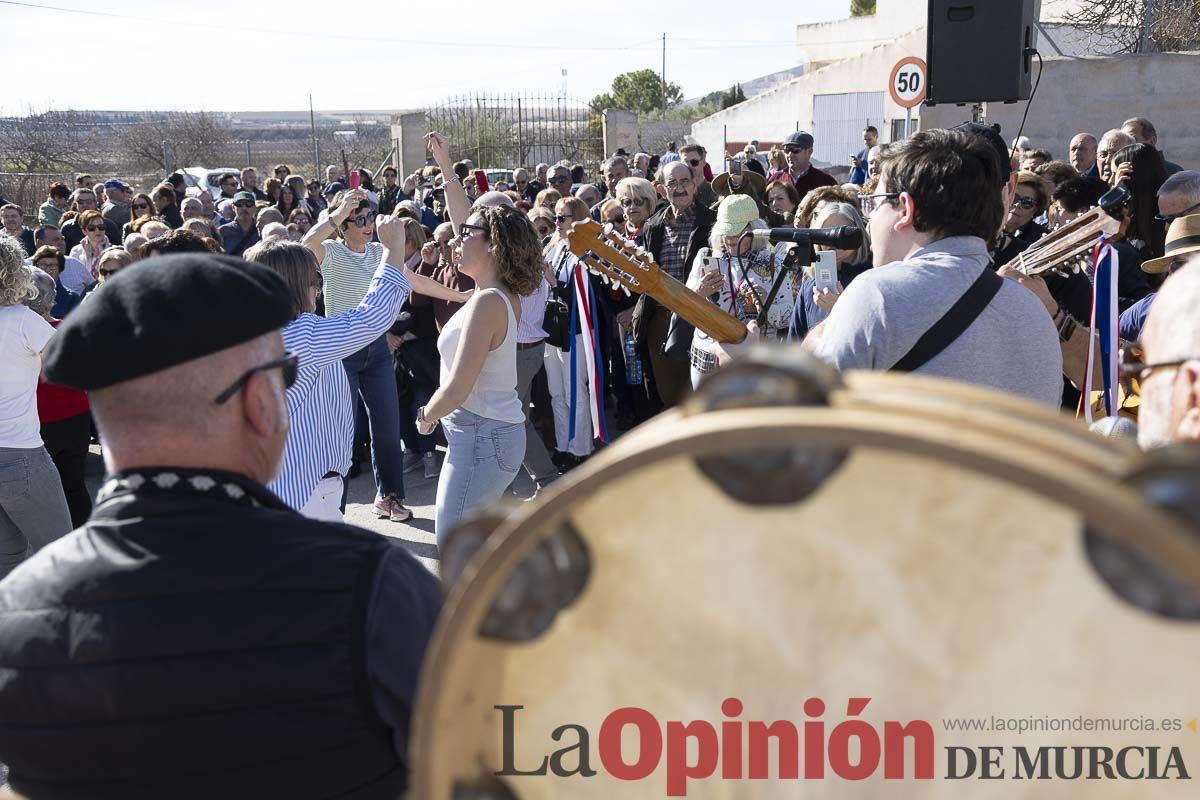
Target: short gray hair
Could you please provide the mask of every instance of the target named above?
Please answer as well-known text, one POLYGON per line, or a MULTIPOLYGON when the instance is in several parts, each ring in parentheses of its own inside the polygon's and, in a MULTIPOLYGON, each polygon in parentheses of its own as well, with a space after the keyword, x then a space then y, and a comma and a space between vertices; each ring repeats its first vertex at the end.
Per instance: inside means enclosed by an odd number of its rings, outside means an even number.
POLYGON ((833 215, 839 215, 849 220, 851 224, 862 232, 862 241, 856 252, 854 259, 854 264, 862 264, 870 261, 871 256, 869 228, 859 209, 854 205, 843 202, 824 203, 813 216, 811 223, 813 227, 820 227, 821 223, 833 215))
POLYGON ((621 156, 613 156, 604 161, 601 166, 602 172, 606 173, 614 166, 618 164, 628 169, 628 163, 625 157, 621 156))
POLYGON ((26 306, 41 317, 48 314, 54 305, 57 287, 54 278, 44 271, 36 267, 30 267, 32 287, 32 294, 24 301, 26 306))
POLYGON ((1178 193, 1186 196, 1191 204, 1200 203, 1200 171, 1194 170, 1184 170, 1170 176, 1161 186, 1158 192, 1159 197, 1169 193, 1178 193))

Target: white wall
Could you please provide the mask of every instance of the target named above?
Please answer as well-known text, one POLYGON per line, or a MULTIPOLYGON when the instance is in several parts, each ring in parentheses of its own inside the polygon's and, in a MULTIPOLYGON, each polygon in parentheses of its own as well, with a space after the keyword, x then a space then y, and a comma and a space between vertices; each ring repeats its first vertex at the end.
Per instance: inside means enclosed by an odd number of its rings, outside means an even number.
MULTIPOLYGON (((895 63, 906 56, 925 57, 926 33, 921 28, 858 55, 804 75, 784 85, 699 121, 692 125, 692 136, 709 151, 709 164, 719 164, 725 139, 724 132, 728 126, 728 139, 735 142, 756 139, 765 142, 780 141, 796 129, 812 131, 813 95, 868 91, 887 91, 887 80, 895 63)), ((881 138, 888 141, 891 120, 904 119, 904 111, 885 96, 884 107, 885 125, 881 127, 881 138)), ((920 108, 914 110, 914 120, 919 118, 920 108)))

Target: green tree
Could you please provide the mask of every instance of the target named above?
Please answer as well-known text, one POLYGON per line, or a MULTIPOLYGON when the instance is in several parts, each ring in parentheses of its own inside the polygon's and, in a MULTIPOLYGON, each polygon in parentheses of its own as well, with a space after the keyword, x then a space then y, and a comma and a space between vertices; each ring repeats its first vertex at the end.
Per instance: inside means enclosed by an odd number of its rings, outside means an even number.
MULTIPOLYGON (((594 110, 617 109, 643 114, 662 109, 664 97, 663 83, 659 75, 650 68, 620 74, 613 80, 610 92, 597 95, 591 100, 591 105, 594 110)), ((665 93, 666 104, 668 108, 679 104, 683 100, 682 90, 676 83, 667 82, 665 93)))
POLYGON ((720 103, 720 107, 724 109, 745 101, 747 98, 740 83, 733 85, 728 92, 721 93, 720 103))
POLYGON ((876 0, 851 0, 851 16, 854 17, 874 15, 876 12, 876 0))

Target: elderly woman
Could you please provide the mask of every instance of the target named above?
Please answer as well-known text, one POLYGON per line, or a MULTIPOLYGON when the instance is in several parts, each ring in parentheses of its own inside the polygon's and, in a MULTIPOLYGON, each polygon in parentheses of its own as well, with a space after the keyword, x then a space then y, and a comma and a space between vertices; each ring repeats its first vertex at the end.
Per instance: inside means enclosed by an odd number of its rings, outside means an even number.
MULTIPOLYGON (((92 506, 90 494, 85 483, 85 465, 90 443, 91 427, 87 393, 39 380, 37 388, 37 405, 41 436, 46 450, 59 474, 73 527, 78 528, 87 520, 92 506)), ((26 305, 56 328, 61 321, 54 313, 52 307, 57 289, 53 276, 37 268, 33 273, 34 296, 26 301, 26 305)))
POLYGON ((623 233, 629 238, 636 237, 644 224, 655 211, 660 198, 649 180, 641 178, 625 178, 617 184, 615 196, 625 213, 625 226, 623 233))
POLYGON ((1030 171, 1021 171, 1018 175, 1017 187, 1004 224, 1004 231, 1018 239, 1031 244, 1039 239, 1047 233, 1047 229, 1035 220, 1048 210, 1051 198, 1050 189, 1045 179, 1030 171))
MULTIPOLYGON (((822 206, 813 219, 813 227, 821 228, 843 226, 854 226, 862 232, 862 242, 859 247, 851 250, 834 249, 837 266, 837 283, 834 291, 817 289, 814 278, 810 275, 806 276, 800 286, 787 338, 794 341, 802 341, 813 328, 827 317, 846 286, 855 278, 872 267, 871 258, 869 230, 866 222, 856 206, 846 203, 834 202, 822 206)), ((817 245, 818 250, 833 249, 823 245, 817 245)))
MULTIPOLYGON (((0 580, 31 553, 71 531, 71 521, 59 474, 43 443, 36 401, 36 389, 42 366, 42 354, 55 329, 40 315, 23 304, 33 295, 32 271, 23 264, 25 255, 20 243, 11 237, 0 234, 0 513, 0 580)), ((42 304, 53 303, 48 284, 43 283, 42 304)))
POLYGON ((118 272, 136 261, 135 256, 122 247, 115 247, 107 250, 101 257, 97 265, 98 279, 98 285, 105 282, 118 272))
MULTIPOLYGON (((761 326, 762 334, 769 339, 779 339, 787 330, 796 300, 796 285, 792 273, 784 276, 778 293, 764 315, 763 311, 786 254, 787 244, 755 250, 750 237, 742 238, 743 233, 768 227, 760 217, 758 203, 749 195, 731 195, 721 200, 707 246, 698 250, 686 285, 745 323, 765 315, 765 324, 761 326)), ((693 336, 691 351, 693 389, 698 387, 705 375, 717 368, 713 339, 697 328, 693 336)))
POLYGON ((55 281, 55 291, 51 309, 46 313, 55 318, 61 319, 78 305, 81 299, 81 295, 70 291, 62 284, 61 276, 65 263, 65 258, 59 249, 49 246, 42 246, 33 255, 31 259, 33 265, 41 270, 55 281))
POLYGON ((84 235, 83 240, 71 250, 69 255, 83 263, 92 275, 96 277, 96 265, 103 251, 112 245, 107 236, 105 221, 100 212, 93 210, 87 210, 78 215, 78 223, 80 230, 84 235))
POLYGON ((778 180, 766 185, 766 203, 769 208, 784 219, 786 225, 793 225, 795 210, 799 205, 799 197, 794 187, 789 183, 778 180))

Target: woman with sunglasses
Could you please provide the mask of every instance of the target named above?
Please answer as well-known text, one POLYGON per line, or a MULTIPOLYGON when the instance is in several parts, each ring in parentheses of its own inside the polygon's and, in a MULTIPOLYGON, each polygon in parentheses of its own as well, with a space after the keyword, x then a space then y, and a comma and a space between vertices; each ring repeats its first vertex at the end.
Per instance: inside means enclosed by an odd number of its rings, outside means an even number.
MULTIPOLYGON (((332 316, 357 308, 369 290, 375 273, 385 258, 384 244, 373 241, 376 215, 362 191, 352 190, 336 198, 329 216, 312 227, 302 242, 318 260, 323 281, 325 315, 332 316), (329 240, 336 232, 341 241, 329 240)), ((377 489, 374 510, 379 517, 402 523, 412 517, 412 512, 402 504, 405 495, 401 446, 399 402, 391 354, 383 332, 368 343, 342 360, 352 393, 362 398, 367 412, 371 442, 372 459, 377 489)), ((426 277, 412 272, 401 263, 397 265, 414 291, 447 300, 465 301, 469 295, 454 291, 426 277)), ((403 256, 403 244, 396 251, 397 259, 403 256)))
POLYGON ((1004 232, 1031 244, 1038 240, 1048 233, 1048 229, 1036 220, 1048 209, 1051 197, 1049 185, 1042 177, 1030 171, 1020 171, 1018 175, 1017 187, 1004 224, 1004 232))
POLYGON ((417 415, 417 432, 430 435, 440 419, 446 433, 448 451, 438 484, 435 531, 440 548, 464 514, 500 498, 521 467, 525 451, 525 416, 517 388, 517 335, 521 297, 537 290, 545 278, 540 244, 532 225, 523 213, 507 206, 488 206, 473 210, 460 228, 458 251, 461 270, 475 280, 477 290, 463 308, 448 321, 437 340, 441 359, 441 385, 417 415))
POLYGON ((305 207, 298 207, 292 211, 287 220, 288 225, 296 225, 301 236, 307 234, 311 228, 313 223, 313 218, 305 207))
POLYGON ((121 231, 121 243, 132 233, 135 232, 134 223, 143 218, 153 219, 157 216, 155 206, 149 194, 145 193, 138 193, 132 196, 130 204, 130 220, 123 225, 121 231))
POLYGON ((99 212, 94 210, 89 210, 81 213, 78 218, 79 229, 85 234, 83 240, 71 250, 69 256, 82 262, 92 275, 96 277, 97 264, 103 251, 111 245, 106 232, 105 220, 99 212))

